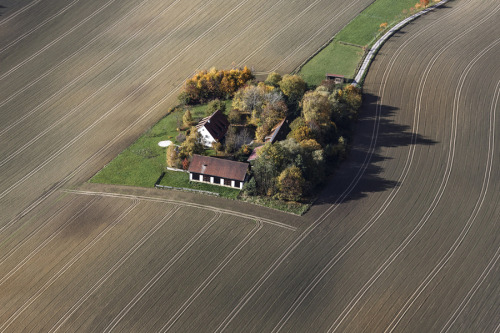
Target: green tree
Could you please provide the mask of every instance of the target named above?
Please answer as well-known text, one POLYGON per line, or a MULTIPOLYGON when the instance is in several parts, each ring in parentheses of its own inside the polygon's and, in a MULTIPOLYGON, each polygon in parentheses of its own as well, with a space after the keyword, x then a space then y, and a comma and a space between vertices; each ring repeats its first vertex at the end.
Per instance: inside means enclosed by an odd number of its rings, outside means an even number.
POLYGON ((238 109, 236 109, 232 108, 228 116, 228 120, 230 124, 240 124, 242 120, 242 116, 243 116, 238 109))
POLYGON ((256 129, 255 134, 255 138, 257 142, 264 142, 265 138, 269 133, 270 129, 267 125, 268 124, 263 124, 256 129))
POLYGON ((299 201, 303 194, 303 189, 305 181, 302 175, 302 171, 296 166, 291 166, 282 171, 278 178, 278 182, 279 192, 278 197, 283 200, 290 201, 299 201))
POLYGON ((187 136, 185 141, 181 144, 181 154, 180 154, 182 158, 190 157, 194 154, 202 154, 204 151, 204 147, 202 143, 201 142, 201 136, 199 132, 197 131, 195 127, 191 127, 189 135, 187 136))
POLYGON ((208 104, 205 112, 206 116, 210 116, 211 115, 215 112, 219 110, 224 113, 225 113, 226 109, 226 104, 222 101, 218 99, 217 99, 210 101, 208 104))
POLYGON ((268 85, 276 87, 279 87, 279 84, 282 79, 282 77, 279 73, 275 72, 273 72, 269 74, 264 82, 267 86, 268 85))
POLYGON ((280 88, 284 95, 287 96, 288 100, 293 103, 300 101, 306 90, 306 82, 298 75, 294 75, 286 74, 279 83, 280 88))
POLYGON ((283 168, 286 158, 286 152, 282 146, 278 143, 267 143, 259 150, 258 155, 260 160, 269 160, 280 172, 283 168))
POLYGON ((167 147, 166 154, 166 163, 168 167, 177 168, 180 166, 180 160, 179 153, 175 144, 172 144, 167 147))
POLYGON ((193 125, 193 119, 191 113, 189 109, 187 109, 184 114, 182 119, 184 128, 187 128, 193 125))
POLYGON ((320 125, 326 124, 330 121, 331 109, 331 105, 329 100, 328 95, 321 92, 315 91, 310 91, 305 94, 302 100, 302 110, 305 121, 308 122, 314 121, 320 125))
POLYGON ((259 158, 254 161, 252 168, 253 176, 255 180, 256 184, 257 192, 259 195, 263 195, 272 196, 276 191, 276 179, 279 174, 277 167, 271 162, 273 161, 263 158, 259 158))
POLYGON ((258 158, 253 162, 252 171, 256 181, 258 193, 261 195, 273 196, 277 191, 277 178, 282 170, 287 159, 286 151, 280 144, 276 143, 277 144, 266 143, 258 152, 258 158))
POLYGON ((314 139, 314 134, 309 126, 304 122, 302 122, 304 123, 299 125, 301 126, 296 126, 292 128, 291 127, 291 131, 288 135, 287 138, 292 138, 296 140, 294 141, 300 142, 304 140, 313 139, 314 139))
POLYGON ((221 154, 223 150, 223 145, 219 142, 213 142, 212 144, 212 148, 215 150, 216 154, 216 156, 218 156, 220 152, 221 154))

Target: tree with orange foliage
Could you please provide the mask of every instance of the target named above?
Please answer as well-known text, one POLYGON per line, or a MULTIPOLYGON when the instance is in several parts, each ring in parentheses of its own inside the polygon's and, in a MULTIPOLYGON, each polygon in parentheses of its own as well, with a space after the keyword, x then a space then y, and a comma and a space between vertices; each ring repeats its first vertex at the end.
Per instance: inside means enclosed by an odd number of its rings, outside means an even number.
POLYGON ((420 5, 424 7, 424 8, 428 6, 429 2, 429 0, 420 0, 420 5))
POLYGON ((203 70, 198 72, 191 78, 186 81, 182 93, 177 97, 182 104, 191 104, 204 103, 214 99, 224 99, 231 98, 238 89, 254 78, 254 77, 250 70, 246 67, 242 69, 220 70, 213 68, 209 70, 203 70))

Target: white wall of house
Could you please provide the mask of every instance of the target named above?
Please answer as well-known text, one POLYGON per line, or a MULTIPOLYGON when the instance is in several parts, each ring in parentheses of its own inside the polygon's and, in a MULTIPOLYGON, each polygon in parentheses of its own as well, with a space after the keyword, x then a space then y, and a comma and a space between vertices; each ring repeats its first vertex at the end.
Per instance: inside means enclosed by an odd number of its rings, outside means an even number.
MULTIPOLYGON (((229 186, 224 184, 224 178, 220 178, 220 183, 215 182, 215 181, 214 177, 211 176, 209 181, 211 184, 228 187, 237 188, 242 189, 243 187, 244 182, 240 181, 240 183, 238 187, 235 186, 235 181, 233 180, 231 180, 231 185, 229 186)), ((192 173, 189 173, 189 177, 190 181, 196 181, 205 183, 209 183, 203 180, 203 175, 200 174, 199 177, 194 178, 192 173)))
POLYGON ((200 133, 202 141, 202 144, 207 147, 210 148, 212 147, 212 143, 216 141, 204 126, 198 129, 199 134, 200 133))

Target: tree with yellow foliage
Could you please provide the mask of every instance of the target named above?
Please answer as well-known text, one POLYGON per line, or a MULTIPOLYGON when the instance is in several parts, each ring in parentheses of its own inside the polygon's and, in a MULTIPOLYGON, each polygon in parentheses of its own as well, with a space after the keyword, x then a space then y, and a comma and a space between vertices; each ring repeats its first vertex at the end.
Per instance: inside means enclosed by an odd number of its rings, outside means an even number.
POLYGON ((191 78, 186 81, 182 93, 177 97, 182 104, 191 104, 204 103, 214 99, 226 99, 232 97, 236 91, 254 77, 250 70, 246 66, 242 69, 220 70, 213 68, 209 70, 203 70, 198 72, 191 78))

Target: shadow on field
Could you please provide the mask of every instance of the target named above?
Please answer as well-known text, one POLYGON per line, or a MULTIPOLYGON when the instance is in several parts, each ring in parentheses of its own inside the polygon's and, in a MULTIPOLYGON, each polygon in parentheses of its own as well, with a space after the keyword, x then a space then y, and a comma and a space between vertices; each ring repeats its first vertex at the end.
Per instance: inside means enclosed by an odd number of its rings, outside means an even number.
MULTIPOLYGON (((377 133, 376 122, 377 96, 364 94, 363 99, 363 105, 355 131, 352 147, 347 159, 341 165, 320 195, 315 204, 334 204, 346 192, 351 192, 342 200, 344 202, 361 199, 371 193, 389 190, 399 185, 398 180, 388 179, 381 176, 384 170, 380 165, 385 161, 392 159, 384 148, 396 149, 404 149, 400 154, 401 158, 406 158, 409 145, 433 145, 437 142, 411 131, 411 127, 405 124, 398 124, 394 122, 394 115, 399 109, 386 105, 381 105, 380 116, 377 133), (351 182, 361 177, 355 186, 351 188, 351 182), (375 148, 370 155, 370 147, 373 143, 375 148)), ((405 161, 398 161, 400 170, 395 173, 395 178, 400 176, 405 161)))

